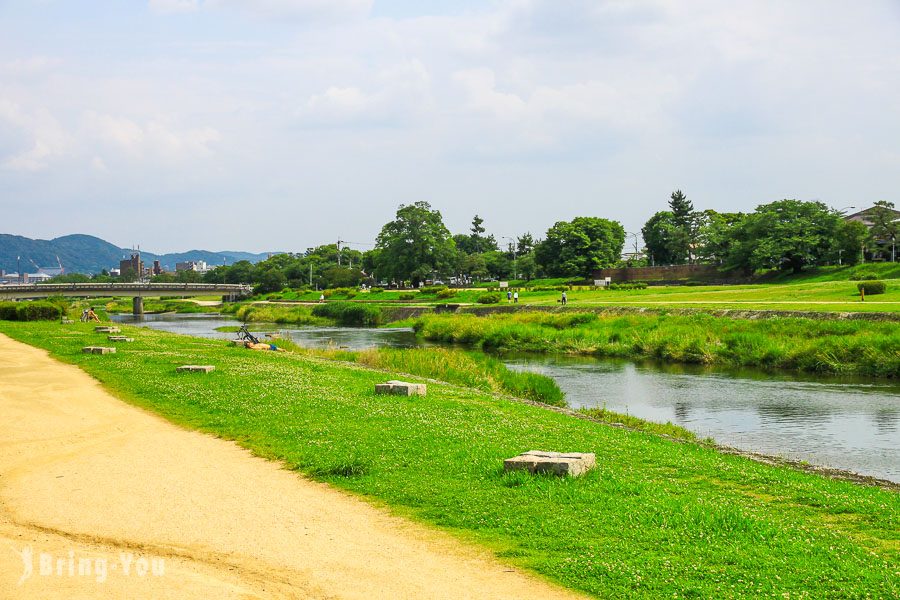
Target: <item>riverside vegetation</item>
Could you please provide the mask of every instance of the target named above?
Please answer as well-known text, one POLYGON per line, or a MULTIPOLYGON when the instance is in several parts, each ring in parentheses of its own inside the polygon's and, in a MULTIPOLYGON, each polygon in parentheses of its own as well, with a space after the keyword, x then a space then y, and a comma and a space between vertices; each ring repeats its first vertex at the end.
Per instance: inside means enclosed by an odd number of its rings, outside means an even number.
POLYGON ((665 314, 613 315, 570 312, 560 313, 520 312, 485 316, 428 314, 415 319, 414 328, 425 340, 466 344, 487 350, 509 350, 565 353, 628 358, 650 358, 673 362, 727 365, 841 374, 855 374, 882 377, 894 377, 900 374, 900 327, 894 322, 819 320, 799 318, 736 319, 700 313, 688 315, 665 314))
POLYGON ((567 586, 604 597, 743 597, 747 598, 896 597, 900 594, 900 495, 893 491, 849 483, 720 453, 705 446, 606 426, 471 388, 431 383, 427 398, 375 396, 372 386, 396 374, 300 354, 251 352, 215 341, 128 327, 123 330, 136 341, 114 355, 84 355, 80 348, 103 339, 87 324, 0 322, 0 332, 49 351, 53 357, 80 366, 125 400, 177 422, 239 443, 257 454, 391 508, 394 512, 441 527, 471 542, 484 545, 506 561, 540 573, 567 586), (577 480, 502 472, 502 460, 529 449, 596 452, 598 468, 577 480), (176 374, 175 366, 189 363, 217 365, 216 371, 204 376, 176 374))

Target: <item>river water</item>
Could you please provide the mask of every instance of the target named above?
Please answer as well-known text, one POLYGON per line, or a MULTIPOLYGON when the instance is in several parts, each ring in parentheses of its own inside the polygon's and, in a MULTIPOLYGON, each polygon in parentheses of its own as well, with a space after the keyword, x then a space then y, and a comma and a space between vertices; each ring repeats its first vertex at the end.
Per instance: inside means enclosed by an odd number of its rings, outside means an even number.
MULTIPOLYGON (((527 355, 503 357, 510 368, 537 372, 555 378, 572 407, 600 407, 654 421, 676 423, 700 435, 740 449, 799 460, 900 482, 900 383, 895 381, 815 377, 798 374, 775 374, 752 370, 739 370, 562 356, 527 355)), ((422 345, 410 329, 372 329, 277 326, 272 329, 304 346, 358 349, 374 347, 414 347, 422 345)), ((216 315, 194 314, 146 315, 139 321, 130 315, 117 315, 114 320, 187 335, 231 339, 235 334, 214 331, 216 327, 237 325, 237 320, 216 315)))

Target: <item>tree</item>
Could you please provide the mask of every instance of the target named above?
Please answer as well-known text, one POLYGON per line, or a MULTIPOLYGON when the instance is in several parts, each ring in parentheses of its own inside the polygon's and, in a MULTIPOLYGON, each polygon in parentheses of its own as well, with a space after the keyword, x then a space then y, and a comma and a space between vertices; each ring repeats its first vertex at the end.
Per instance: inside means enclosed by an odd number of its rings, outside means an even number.
POLYGON ((738 227, 745 216, 741 213, 722 213, 712 210, 705 210, 697 216, 697 246, 696 255, 701 261, 717 264, 723 264, 728 254, 732 240, 734 228, 738 227))
POLYGON ((756 211, 746 217, 734 232, 734 242, 730 252, 729 265, 750 270, 769 268, 789 268, 798 274, 805 266, 828 263, 835 254, 835 238, 841 224, 840 216, 820 202, 808 202, 790 199, 779 201, 757 207, 756 211))
POLYGON ((870 238, 870 233, 867 227, 862 223, 858 221, 848 221, 842 220, 839 225, 835 235, 834 251, 835 255, 831 260, 840 264, 856 264, 861 260, 862 249, 870 238))
POLYGON ((528 232, 518 237, 516 249, 520 256, 526 255, 533 251, 536 245, 534 237, 528 232))
POLYGON ((429 203, 421 201, 410 205, 400 205, 394 220, 384 225, 376 240, 376 248, 381 250, 378 267, 380 276, 402 280, 410 279, 415 286, 433 273, 443 274, 449 271, 456 247, 443 221, 440 212, 432 209, 429 203))
POLYGON ((580 277, 590 277, 594 270, 615 265, 620 257, 625 239, 625 232, 620 223, 601 218, 591 217, 577 217, 570 222, 560 221, 553 225, 547 232, 545 240, 539 244, 535 251, 536 262, 551 276, 580 277))
POLYGON ((681 242, 679 230, 672 211, 661 211, 654 214, 645 224, 641 230, 646 249, 654 264, 662 265, 677 264, 684 262, 686 254, 679 254, 684 251, 684 246, 681 242))
POLYGON ((685 196, 681 190, 676 190, 671 194, 669 203, 674 229, 671 233, 669 243, 674 260, 671 264, 679 264, 692 261, 693 249, 696 240, 697 220, 692 202, 685 196))
POLYGON ((483 253, 496 250, 497 246, 496 241, 493 235, 484 236, 486 231, 483 225, 484 220, 476 214, 473 219, 469 239, 469 243, 465 249, 466 253, 483 253))
POLYGON ((877 201, 869 213, 872 222, 871 233, 872 242, 881 250, 883 254, 890 258, 891 247, 892 243, 896 241, 900 227, 900 221, 894 203, 886 201, 877 201))

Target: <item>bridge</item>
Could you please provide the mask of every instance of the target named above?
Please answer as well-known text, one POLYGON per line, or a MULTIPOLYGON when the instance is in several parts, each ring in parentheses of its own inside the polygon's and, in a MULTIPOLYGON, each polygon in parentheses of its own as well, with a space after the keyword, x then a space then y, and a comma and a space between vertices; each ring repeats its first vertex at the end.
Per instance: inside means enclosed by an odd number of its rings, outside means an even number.
POLYGON ((0 300, 32 299, 59 296, 84 298, 99 297, 133 297, 133 313, 137 315, 143 314, 143 297, 179 297, 203 295, 220 295, 225 299, 232 300, 252 294, 252 286, 240 284, 167 283, 63 283, 61 284, 13 284, 0 286, 0 300))

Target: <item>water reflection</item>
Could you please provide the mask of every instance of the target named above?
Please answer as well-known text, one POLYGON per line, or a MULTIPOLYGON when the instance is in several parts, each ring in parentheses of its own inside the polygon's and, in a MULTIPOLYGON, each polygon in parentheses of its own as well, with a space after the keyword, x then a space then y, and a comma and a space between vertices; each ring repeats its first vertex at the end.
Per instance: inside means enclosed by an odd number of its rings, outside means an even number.
MULTIPOLYGON (((835 378, 789 373, 766 373, 749 369, 725 369, 691 365, 668 365, 576 357, 553 357, 529 355, 503 357, 511 367, 547 374, 557 380, 572 406, 602 407, 659 422, 671 421, 719 442, 748 450, 777 455, 900 481, 900 383, 853 378, 835 378)), ((420 345, 411 329, 308 328, 273 324, 271 329, 303 346, 357 349, 382 346, 411 347, 420 345)), ((216 327, 237 325, 234 319, 217 315, 166 315, 147 315, 136 324, 183 334, 230 339, 235 333, 214 331, 216 327)), ((136 322, 130 315, 115 317, 119 322, 136 322)))
POLYGON ((601 407, 659 422, 670 421, 723 443, 746 449, 864 473, 900 482, 900 386, 895 382, 857 379, 812 377, 792 374, 770 374, 744 370, 727 370, 685 365, 661 365, 567 357, 517 356, 506 359, 511 367, 546 374, 556 379, 573 406, 601 407))

